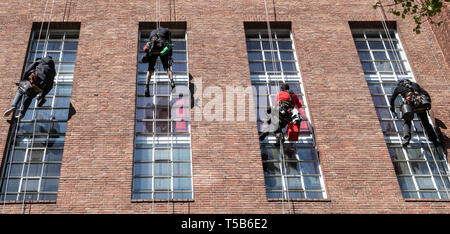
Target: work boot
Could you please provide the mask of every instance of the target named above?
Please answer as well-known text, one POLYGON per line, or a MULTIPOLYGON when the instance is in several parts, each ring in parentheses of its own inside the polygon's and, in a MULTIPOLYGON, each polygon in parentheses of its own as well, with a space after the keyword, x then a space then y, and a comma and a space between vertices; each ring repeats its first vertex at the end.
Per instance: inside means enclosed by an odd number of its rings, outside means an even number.
POLYGON ((16 107, 12 106, 10 107, 5 111, 4 116, 5 117, 7 117, 8 116, 16 110, 16 107))
POLYGON ((174 89, 175 87, 175 83, 173 79, 171 81, 170 79, 171 88, 174 89))
POLYGON ((411 136, 410 138, 410 136, 406 136, 402 138, 402 146, 406 147, 409 143, 410 141, 411 136))
POLYGON ((149 86, 146 86, 145 89, 145 97, 150 97, 149 90, 149 86))

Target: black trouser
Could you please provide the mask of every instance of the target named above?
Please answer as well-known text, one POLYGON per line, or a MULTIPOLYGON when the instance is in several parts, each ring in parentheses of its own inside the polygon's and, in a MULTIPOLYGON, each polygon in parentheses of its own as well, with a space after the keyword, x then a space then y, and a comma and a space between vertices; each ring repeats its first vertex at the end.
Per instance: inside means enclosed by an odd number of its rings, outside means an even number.
MULTIPOLYGON (((416 113, 422 123, 424 129, 426 133, 429 140, 433 142, 435 142, 437 138, 437 137, 432 126, 429 122, 426 110, 422 112, 420 112, 416 113)), ((410 115, 412 116, 406 119, 404 117, 404 121, 403 130, 404 138, 411 138, 411 132, 412 122, 414 115, 410 115)))

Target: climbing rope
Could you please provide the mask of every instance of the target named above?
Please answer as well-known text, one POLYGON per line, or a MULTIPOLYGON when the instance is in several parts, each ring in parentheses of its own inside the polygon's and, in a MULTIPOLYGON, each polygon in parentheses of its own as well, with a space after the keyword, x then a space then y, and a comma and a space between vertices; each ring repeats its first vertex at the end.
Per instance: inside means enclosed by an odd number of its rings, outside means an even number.
MULTIPOLYGON (((23 208, 23 214, 25 211, 25 204, 27 189, 28 184, 29 180, 28 177, 31 164, 31 160, 34 147, 34 142, 36 129, 37 117, 37 112, 36 107, 33 111, 33 115, 32 119, 34 119, 33 127, 33 131, 32 135, 30 148, 29 159, 27 154, 25 158, 29 161, 28 162, 27 169, 24 192, 22 204, 23 208)), ((45 57, 48 49, 49 33, 50 25, 53 13, 54 4, 55 0, 53 0, 49 16, 46 34, 44 46, 42 56, 45 57)), ((37 99, 35 99, 35 108, 38 103, 37 99)))
MULTIPOLYGON (((4 195, 2 213, 4 213, 4 209, 6 204, 7 189, 8 189, 10 173, 11 172, 12 160, 13 155, 14 157, 14 152, 17 136, 18 129, 20 124, 20 118, 16 118, 18 119, 15 122, 16 126, 15 127, 14 134, 11 134, 9 142, 11 142, 11 138, 13 138, 12 150, 10 152, 11 143, 9 146, 8 144, 7 155, 10 155, 9 156, 7 160, 9 161, 9 166, 7 175, 6 180, 6 184, 4 190, 4 195)), ((32 63, 36 61, 37 52, 39 48, 40 41, 46 14, 48 5, 48 0, 46 0, 46 2, 43 14, 37 42, 35 49, 36 51, 33 57, 32 63)), ((21 101, 21 106, 23 109, 24 96, 22 96, 21 101)), ((25 160, 27 159, 27 155, 25 155, 25 160)), ((52 4, 52 8, 53 10, 53 6, 52 4)), ((25 200, 25 196, 24 194, 24 198, 25 200)), ((27 184, 26 182, 25 187, 27 184)), ((3 177, 2 180, 3 182, 3 177)))
MULTIPOLYGON (((407 73, 402 65, 399 57, 395 49, 392 37, 390 35, 389 30, 387 26, 386 20, 387 18, 383 6, 380 1, 379 11, 382 19, 382 24, 389 43, 393 52, 394 58, 398 68, 400 68, 402 75, 407 75, 407 73)), ((438 166, 434 152, 429 142, 430 141, 426 141, 426 145, 427 145, 432 157, 440 178, 441 178, 443 184, 448 198, 450 198, 448 189, 438 166)), ((426 132, 422 122, 420 121, 421 126, 424 133, 427 139, 430 139, 426 132)), ((415 132, 418 132, 416 127, 414 123, 414 117, 411 121, 412 125, 414 128, 415 132)), ((417 139, 420 146, 423 144, 420 138, 419 134, 417 134, 417 139)), ((438 63, 438 65, 442 73, 442 68, 433 53, 434 58, 438 63)), ((398 138, 402 139, 398 130, 398 138)), ((433 124, 432 126, 433 130, 437 137, 433 124)), ((405 155, 407 155, 407 151, 403 148, 405 155)), ((427 112, 427 118, 430 118, 428 111, 427 112)), ((436 152, 438 152, 437 146, 435 146, 436 152)), ((431 42, 430 47, 432 50, 431 42)), ((391 118, 393 115, 391 112, 391 118)), ((448 84, 446 81, 447 86, 448 88, 448 84)), ((421 147, 422 151, 424 149, 421 147)), ((398 82, 397 76, 395 76, 397 79, 398 82)), ((445 81, 446 79, 444 75, 445 81)), ((435 183, 434 181, 433 179, 433 183, 435 183)), ((395 74, 395 69, 394 72, 395 74)))
MULTIPOLYGON (((287 175, 287 171, 285 163, 286 163, 284 152, 282 139, 280 139, 280 146, 281 166, 280 170, 283 181, 282 183, 286 189, 286 193, 285 193, 282 185, 282 205, 283 215, 285 212, 285 196, 287 200, 289 208, 289 214, 291 211, 291 207, 289 195, 289 189, 287 175)), ((267 0, 264 0, 264 3, 266 19, 267 29, 268 33, 269 45, 271 56, 271 60, 274 73, 274 76, 277 76, 278 71, 275 56, 272 37, 272 33, 269 16, 267 4, 267 0)), ((270 89, 267 68, 266 70, 266 78, 267 90, 269 98, 269 103, 272 110, 272 105, 277 105, 277 103, 272 103, 270 89)), ((275 83, 278 91, 280 89, 280 83, 279 79, 275 78, 275 83)), ((284 138, 282 131, 281 133, 281 137, 284 138)), ((263 52, 264 57, 264 48, 262 48, 263 52)), ((265 68, 265 63, 264 66, 265 68)))

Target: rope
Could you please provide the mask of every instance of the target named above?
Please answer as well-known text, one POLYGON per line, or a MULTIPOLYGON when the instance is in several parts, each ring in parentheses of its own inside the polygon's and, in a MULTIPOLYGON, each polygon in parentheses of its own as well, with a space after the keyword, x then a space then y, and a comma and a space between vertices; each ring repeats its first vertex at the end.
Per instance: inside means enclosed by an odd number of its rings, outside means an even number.
MULTIPOLYGON (((12 150, 10 155, 7 160, 10 160, 10 166, 8 170, 8 175, 7 175, 5 191, 4 195, 2 213, 4 213, 4 209, 6 204, 6 198, 7 190, 9 182, 10 173, 12 161, 12 158, 14 154, 15 144, 17 138, 17 134, 18 128, 20 124, 20 120, 18 117, 17 120, 14 135, 11 135, 11 138, 14 138, 12 146, 12 150)), ((35 50, 36 50, 32 61, 35 62, 36 60, 37 52, 38 50, 41 37, 42 29, 43 29, 44 19, 47 11, 48 1, 49 0, 46 0, 46 2, 42 18, 42 20, 39 32, 38 39, 35 50)), ((24 96, 22 96, 21 99, 21 106, 23 109, 24 96)), ((9 153, 9 152, 11 145, 9 145, 8 148, 7 152, 9 153)), ((26 160, 26 156, 25 154, 25 158, 26 160)))
MULTIPOLYGON (((5 190, 4 195, 2 211, 2 214, 4 214, 4 211, 6 204, 7 189, 8 189, 10 175, 12 164, 13 159, 12 158, 14 155, 14 151, 17 137, 18 128, 20 124, 20 120, 18 117, 16 122, 15 120, 16 127, 15 125, 15 130, 14 134, 11 134, 10 139, 8 142, 11 142, 11 139, 13 139, 12 150, 10 154, 9 153, 9 149, 10 151, 11 144, 8 145, 7 155, 9 155, 6 162, 7 164, 9 160, 9 166, 7 175, 6 180, 5 190)), ((21 107, 23 107, 24 97, 23 95, 21 98, 21 107)), ((3 177, 2 180, 3 182, 3 177)))
MULTIPOLYGON (((37 119, 36 114, 37 116, 37 111, 35 108, 33 114, 32 120, 34 117, 33 130, 30 149, 30 157, 29 161, 26 155, 25 159, 28 160, 26 179, 22 204, 23 206, 23 214, 25 211, 25 204, 27 189, 29 178, 28 180, 30 166, 31 164, 31 159, 34 147, 34 142, 36 127, 37 119)), ((47 27, 45 43, 44 47, 43 56, 45 55, 47 50, 49 37, 49 31, 53 10, 55 0, 53 0, 48 23, 47 27)), ((36 99, 35 105, 37 105, 37 101, 36 99)))
MULTIPOLYGON (((281 141, 280 144, 281 168, 282 175, 281 175, 285 184, 286 190, 286 194, 285 196, 283 188, 282 190, 282 205, 283 215, 285 212, 285 206, 284 201, 286 195, 286 197, 288 201, 289 210, 289 214, 291 211, 291 207, 289 195, 288 181, 286 177, 287 170, 286 167, 285 162, 285 158, 283 146, 283 141, 281 141)), ((272 31, 270 25, 269 13, 268 12, 267 2, 268 1, 264 0, 264 3, 266 19, 267 28, 269 41, 269 45, 271 56, 271 60, 273 68, 274 74, 276 76, 278 72, 277 65, 275 58, 274 47, 273 49, 272 31)), ((272 108, 272 104, 276 106, 276 103, 272 103, 270 92, 269 80, 268 79, 267 71, 266 69, 267 92, 268 90, 269 102, 269 103, 272 108)), ((281 82, 277 79, 275 79, 275 83, 278 91, 280 86, 279 84, 281 82)), ((282 132, 281 131, 281 135, 284 139, 284 136, 282 132)), ((262 48, 263 50, 263 54, 264 52, 264 48, 262 48)), ((274 8, 275 10, 275 5, 274 8)))
MULTIPOLYGON (((448 199, 449 197, 450 199, 449 190, 446 185, 445 181, 442 175, 436 160, 436 158, 429 142, 430 141, 426 141, 426 145, 427 144, 430 151, 432 157, 440 178, 441 179, 445 189, 447 196, 448 199)), ((422 122, 420 121, 421 126, 425 136, 429 139, 429 137, 426 131, 422 122)), ((422 144, 422 142, 420 140, 420 136, 417 134, 418 141, 421 146, 422 144)), ((416 132, 417 132, 417 129, 412 119, 412 125, 413 125, 416 132)), ((428 112, 427 110, 427 118, 429 118, 428 112)), ((437 147, 435 144, 435 146, 437 152, 437 147)), ((430 172, 432 173, 431 169, 430 172)))
MULTIPOLYGON (((407 72, 404 70, 399 57, 397 53, 394 48, 394 44, 389 32, 386 22, 386 15, 383 6, 380 1, 380 7, 379 12, 381 13, 382 19, 382 24, 392 50, 393 50, 393 53, 395 61, 400 69, 403 75, 407 75, 407 72)), ((448 198, 449 196, 449 192, 438 166, 437 161, 436 163, 436 158, 429 142, 427 141, 426 140, 426 144, 428 147, 432 156, 434 164, 435 164, 442 182, 444 185, 447 195, 448 198)), ((423 131, 428 140, 429 138, 421 121, 419 122, 422 126, 423 131)), ((433 52, 433 55, 435 59, 438 63, 438 65, 442 73, 442 68, 439 63, 433 52)), ((414 126, 415 131, 417 132, 417 128, 416 128, 414 123, 414 119, 411 120, 413 126, 414 126)), ((417 134, 417 138, 420 145, 422 145, 419 134, 418 136, 417 134)), ((430 42, 430 49, 432 49, 432 46, 430 42)), ((427 111, 427 119, 428 117, 429 116, 427 111)), ((399 137, 401 138, 400 134, 398 133, 399 137)), ((436 149, 437 151, 437 147, 435 145, 436 149)), ((445 80, 447 81, 445 77, 444 75, 445 80)), ((446 82, 447 83, 447 87, 448 87, 448 83, 446 82)), ((392 112, 391 115, 392 117, 392 112)))

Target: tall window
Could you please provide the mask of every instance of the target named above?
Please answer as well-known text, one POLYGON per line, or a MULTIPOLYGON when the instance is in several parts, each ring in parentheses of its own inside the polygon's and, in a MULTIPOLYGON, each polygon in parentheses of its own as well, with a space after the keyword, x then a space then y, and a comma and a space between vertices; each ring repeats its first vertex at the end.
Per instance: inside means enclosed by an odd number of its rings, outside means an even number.
POLYGON ((42 107, 37 107, 35 98, 23 119, 20 120, 19 125, 15 124, 11 126, 1 180, 1 201, 20 200, 56 200, 59 182, 60 171, 64 145, 66 128, 70 110, 70 100, 78 41, 78 30, 50 30, 48 34, 43 31, 38 45, 39 30, 32 32, 32 37, 26 65, 30 65, 35 59, 50 55, 55 62, 57 74, 55 78, 54 87, 46 97, 47 101, 42 107))
MULTIPOLYGON (((402 147, 401 142, 403 120, 395 118, 389 110, 389 101, 399 79, 406 78, 414 81, 414 77, 399 39, 396 30, 390 29, 387 31, 392 39, 392 44, 388 39, 388 35, 383 29, 352 29, 353 36, 358 53, 372 97, 376 110, 397 176, 400 187, 404 198, 437 198, 448 199, 450 190, 449 171, 449 167, 441 147, 437 148, 426 138, 420 120, 415 116, 413 123, 412 136, 410 144, 405 148, 402 147)), ((399 109, 401 102, 400 96, 395 102, 397 115, 401 116, 399 109)))
POLYGON ((284 152, 280 153, 280 146, 275 146, 275 136, 271 135, 260 144, 266 188, 267 198, 284 199, 313 198, 326 198, 325 190, 313 133, 309 121, 309 115, 303 87, 292 37, 290 30, 272 30, 272 47, 270 43, 267 30, 246 29, 246 39, 250 71, 257 113, 259 132, 263 121, 267 118, 266 109, 273 103, 282 83, 288 83, 290 87, 305 105, 300 112, 304 119, 301 124, 301 132, 299 140, 295 142, 286 141, 282 148, 284 152))
MULTIPOLYGON (((135 142, 133 180, 133 199, 137 200, 144 199, 193 199, 190 139, 190 102, 188 85, 189 79, 187 64, 186 30, 168 29, 172 31, 173 51, 173 64, 172 68, 174 79, 177 87, 172 91, 168 82, 168 76, 164 70, 159 58, 155 67, 155 74, 151 77, 150 88, 150 97, 144 97, 145 81, 148 64, 139 62, 138 67, 136 107, 135 142)), ((139 35, 139 60, 144 54, 142 48, 149 38, 151 30, 140 30, 139 35)))

